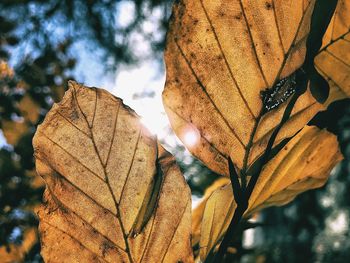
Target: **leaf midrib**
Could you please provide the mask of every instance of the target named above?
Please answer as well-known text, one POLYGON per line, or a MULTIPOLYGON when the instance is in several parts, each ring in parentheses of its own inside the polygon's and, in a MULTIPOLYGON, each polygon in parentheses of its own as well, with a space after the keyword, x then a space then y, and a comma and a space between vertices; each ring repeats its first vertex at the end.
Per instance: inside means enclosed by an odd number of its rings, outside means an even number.
MULTIPOLYGON (((73 97, 79 110, 82 114, 91 134, 91 140, 93 144, 96 155, 97 155, 101 165, 102 165, 106 184, 112 196, 117 212, 116 217, 118 221, 121 228, 123 234, 123 238, 126 246, 126 252, 128 256, 129 262, 132 263, 134 262, 132 257, 127 234, 126 235, 126 230, 121 218, 121 213, 119 208, 119 204, 116 199, 116 197, 109 181, 109 178, 106 169, 96 145, 94 138, 94 135, 92 129, 94 122, 96 112, 97 104, 97 90, 95 87, 94 89, 96 96, 94 108, 94 114, 93 116, 91 126, 89 123, 85 114, 82 110, 79 104, 75 87, 73 85, 73 97)), ((110 148, 112 145, 111 143, 110 148)), ((107 159, 106 164, 108 161, 107 159)))

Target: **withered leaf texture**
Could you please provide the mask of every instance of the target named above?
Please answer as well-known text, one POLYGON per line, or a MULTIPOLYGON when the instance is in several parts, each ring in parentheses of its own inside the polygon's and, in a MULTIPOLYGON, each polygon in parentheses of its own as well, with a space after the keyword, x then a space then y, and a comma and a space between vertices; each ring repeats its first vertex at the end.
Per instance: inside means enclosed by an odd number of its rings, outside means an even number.
POLYGON ((46 183, 44 198, 45 202, 38 212, 40 223, 39 228, 42 248, 41 253, 46 262, 193 262, 190 239, 191 225, 191 197, 189 189, 173 157, 160 146, 157 141, 140 123, 138 116, 119 99, 101 89, 85 87, 74 82, 69 82, 69 89, 60 103, 54 105, 37 131, 33 140, 37 173, 43 177, 46 183))
MULTIPOLYGON (((315 1, 297 0, 255 1, 243 0, 181 0, 175 4, 167 38, 165 57, 167 73, 165 89, 163 93, 163 102, 173 128, 178 136, 192 153, 206 164, 209 168, 222 175, 228 175, 227 160, 229 156, 239 170, 253 163, 264 152, 269 138, 275 127, 279 124, 287 102, 266 114, 258 121, 262 107, 261 92, 272 87, 280 80, 291 75, 303 65, 306 52, 306 41, 309 33, 311 18, 315 1), (188 133, 196 134, 199 139, 197 143, 187 142, 186 137, 188 133)), ((305 125, 323 106, 316 102, 308 89, 297 101, 290 118, 278 135, 274 145, 293 135, 305 125)))
POLYGON ((206 204, 207 201, 213 192, 221 187, 226 186, 224 185, 230 184, 230 181, 228 177, 222 177, 217 180, 205 190, 205 193, 201 201, 197 207, 192 211, 192 244, 193 248, 197 243, 198 245, 200 238, 201 224, 206 204))
MULTIPOLYGON (((244 216, 247 217, 257 211, 269 206, 279 205, 283 205, 289 202, 302 192, 323 186, 327 180, 333 167, 343 158, 339 150, 336 136, 324 130, 321 130, 313 126, 306 126, 303 130, 296 135, 263 169, 260 175, 249 202, 249 206, 244 216)), ((227 229, 236 207, 236 203, 233 196, 231 183, 226 185, 218 187, 211 195, 208 199, 204 199, 205 206, 204 212, 200 213, 196 213, 197 209, 201 210, 204 204, 200 204, 194 211, 193 214, 202 215, 199 246, 201 259, 204 260, 210 251, 217 246, 227 229)), ((198 218, 193 221, 201 220, 198 218)))
POLYGON ((350 0, 338 0, 338 3, 335 12, 323 38, 322 46, 318 55, 315 59, 315 64, 318 71, 329 81, 331 88, 331 95, 329 99, 329 103, 335 100, 350 96, 350 0))

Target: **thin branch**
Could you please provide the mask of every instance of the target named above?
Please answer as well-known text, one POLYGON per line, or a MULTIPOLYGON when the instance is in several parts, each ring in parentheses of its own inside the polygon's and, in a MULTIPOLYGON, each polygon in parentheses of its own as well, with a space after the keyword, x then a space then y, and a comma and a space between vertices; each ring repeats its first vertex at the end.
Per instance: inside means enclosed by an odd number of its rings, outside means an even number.
POLYGON ((285 123, 286 123, 290 116, 295 104, 297 100, 302 94, 302 92, 296 92, 292 97, 285 110, 282 118, 281 121, 277 127, 276 127, 269 140, 262 158, 262 163, 259 168, 257 173, 254 174, 249 182, 247 189, 247 193, 248 199, 249 199, 253 191, 263 167, 267 162, 273 146, 279 132, 285 123))
MULTIPOLYGON (((281 120, 279 124, 275 129, 272 134, 269 140, 262 158, 263 161, 259 168, 257 173, 253 175, 246 189, 241 186, 240 190, 238 195, 234 193, 237 206, 232 219, 225 235, 217 253, 214 258, 214 262, 217 263, 223 262, 224 256, 235 234, 239 228, 239 223, 248 207, 249 200, 256 184, 263 167, 267 162, 273 146, 279 132, 283 126, 288 120, 291 114, 297 100, 306 90, 308 79, 305 78, 305 74, 303 68, 301 68, 300 72, 297 76, 297 82, 300 83, 300 87, 294 94, 288 104, 284 112, 281 120)), ((234 190, 237 188, 236 176, 235 174, 231 175, 231 171, 235 171, 230 166, 230 158, 229 160, 229 166, 231 182, 234 190)))

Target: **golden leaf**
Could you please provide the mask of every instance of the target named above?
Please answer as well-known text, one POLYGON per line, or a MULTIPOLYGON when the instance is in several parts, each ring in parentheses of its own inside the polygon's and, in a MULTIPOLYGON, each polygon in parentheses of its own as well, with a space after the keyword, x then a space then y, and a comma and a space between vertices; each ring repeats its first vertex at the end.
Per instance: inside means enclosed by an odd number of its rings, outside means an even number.
MULTIPOLYGON (((190 151, 211 169, 220 174, 228 175, 227 159, 229 155, 239 169, 245 168, 255 161, 264 151, 271 133, 279 123, 287 103, 281 105, 260 118, 262 108, 261 91, 274 86, 283 78, 288 77, 301 67, 305 58, 307 37, 309 32, 311 17, 315 1, 292 0, 262 1, 234 0, 215 1, 209 0, 183 0, 174 5, 173 16, 167 38, 165 57, 167 72, 166 88, 163 93, 163 102, 173 128, 178 136, 190 151), (197 144, 185 139, 189 133, 196 135, 198 139, 197 144)), ((308 90, 298 100, 293 110, 292 115, 277 137, 275 144, 293 135, 305 125, 323 106, 317 103, 308 90)))
POLYGON ((69 89, 60 103, 54 105, 37 131, 33 140, 38 174, 42 176, 46 183, 45 197, 46 203, 38 212, 40 223, 40 231, 42 246, 41 254, 46 262, 193 262, 190 240, 191 224, 191 198, 190 191, 173 157, 165 151, 140 123, 138 116, 119 99, 103 90, 95 88, 86 88, 70 81, 69 89))
POLYGON ((323 38, 321 49, 315 59, 315 64, 317 69, 329 82, 331 89, 330 97, 327 103, 350 96, 350 1, 346 0, 339 0, 334 14, 323 38))
MULTIPOLYGON (((263 208, 275 205, 283 205, 294 199, 298 194, 307 190, 320 187, 325 184, 333 167, 343 158, 338 148, 336 136, 324 130, 320 130, 313 126, 306 126, 303 130, 296 135, 263 169, 260 175, 249 202, 249 207, 245 214, 246 217, 263 208)), ((231 183, 214 192, 206 202, 201 227, 200 251, 201 259, 204 260, 212 248, 218 244, 226 231, 233 215, 236 205, 233 196, 231 183)))
POLYGON ((199 243, 200 237, 200 232, 202 219, 205 207, 206 202, 207 200, 214 191, 221 187, 230 183, 230 179, 226 177, 222 177, 217 180, 215 180, 213 184, 208 187, 205 191, 203 198, 197 207, 194 208, 192 212, 192 246, 193 246, 198 243, 199 243))

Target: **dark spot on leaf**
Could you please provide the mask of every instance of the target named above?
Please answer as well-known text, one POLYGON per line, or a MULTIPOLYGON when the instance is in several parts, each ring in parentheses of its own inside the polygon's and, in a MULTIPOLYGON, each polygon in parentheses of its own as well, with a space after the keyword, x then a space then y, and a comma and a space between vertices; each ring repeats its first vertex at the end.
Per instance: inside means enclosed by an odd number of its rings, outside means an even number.
POLYGON ((242 17, 242 13, 240 13, 234 16, 234 18, 238 20, 240 20, 242 17))
POLYGON ((225 13, 221 10, 218 11, 218 16, 220 17, 224 17, 225 15, 225 13))
POLYGON ((102 255, 105 256, 105 255, 108 251, 109 250, 113 248, 114 248, 113 244, 109 243, 111 242, 105 241, 102 243, 102 255))
POLYGON ((265 6, 267 10, 270 10, 272 8, 272 4, 269 2, 265 2, 265 6))
POLYGON ((72 108, 72 111, 70 113, 70 119, 73 121, 77 120, 78 118, 79 120, 79 116, 75 108, 72 108))

